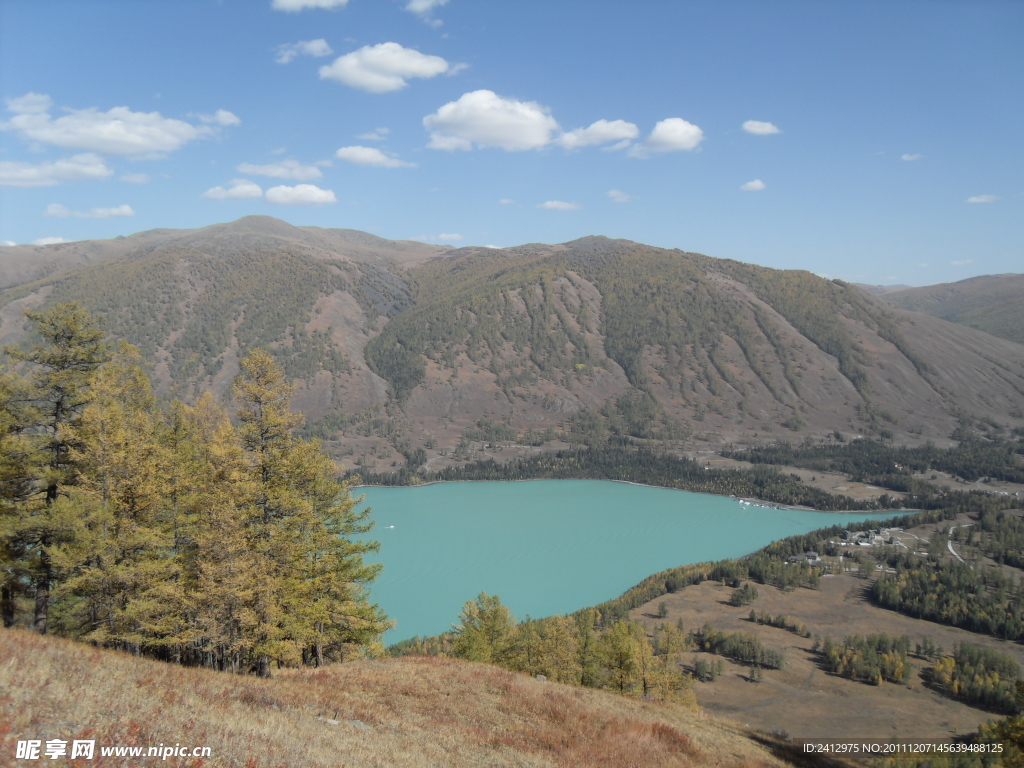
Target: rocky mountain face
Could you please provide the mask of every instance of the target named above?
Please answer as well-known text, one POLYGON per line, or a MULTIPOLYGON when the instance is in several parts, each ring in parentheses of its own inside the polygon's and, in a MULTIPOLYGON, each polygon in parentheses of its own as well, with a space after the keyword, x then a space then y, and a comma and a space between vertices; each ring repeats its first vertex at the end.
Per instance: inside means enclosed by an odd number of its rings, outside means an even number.
POLYGON ((241 356, 254 347, 268 348, 297 384, 293 406, 307 416, 306 433, 319 436, 343 462, 381 471, 410 461, 436 468, 468 458, 606 441, 652 441, 687 452, 738 441, 752 443, 869 434, 906 442, 948 441, 977 431, 1000 435, 1024 425, 1024 345, 893 305, 855 287, 802 272, 774 270, 621 240, 590 237, 558 245, 530 244, 508 249, 460 248, 385 240, 362 232, 293 226, 268 217, 251 217, 197 230, 156 230, 114 240, 4 249, 0 262, 0 343, 28 343, 23 311, 74 299, 106 318, 107 331, 140 347, 161 395, 189 400, 207 388, 226 398, 241 356))

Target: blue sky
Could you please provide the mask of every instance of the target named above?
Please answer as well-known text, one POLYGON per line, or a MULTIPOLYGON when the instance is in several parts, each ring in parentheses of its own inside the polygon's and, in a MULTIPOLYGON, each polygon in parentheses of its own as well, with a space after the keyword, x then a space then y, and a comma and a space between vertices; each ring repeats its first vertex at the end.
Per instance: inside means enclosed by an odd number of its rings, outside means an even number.
POLYGON ((397 239, 413 238, 456 245, 512 245, 600 234, 857 281, 919 285, 1021 270, 1024 263, 1024 4, 1017 2, 602 2, 598 0, 252 0, 248 2, 0 0, 0 242, 25 243, 110 237, 158 227, 190 228, 262 213, 300 225, 354 228, 397 239))

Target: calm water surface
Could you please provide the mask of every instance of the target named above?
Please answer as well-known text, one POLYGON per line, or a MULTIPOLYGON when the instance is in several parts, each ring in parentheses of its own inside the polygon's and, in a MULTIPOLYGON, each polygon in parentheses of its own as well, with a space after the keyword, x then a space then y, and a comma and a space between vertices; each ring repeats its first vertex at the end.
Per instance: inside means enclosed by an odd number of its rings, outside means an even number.
POLYGON ((382 543, 379 555, 371 560, 384 563, 384 571, 373 586, 372 597, 398 625, 384 637, 387 644, 416 635, 430 635, 449 630, 465 602, 481 592, 499 595, 519 618, 566 613, 613 598, 655 572, 682 564, 742 556, 778 539, 835 524, 868 519, 879 515, 825 513, 744 506, 733 498, 595 480, 540 480, 521 482, 463 482, 414 487, 361 489, 377 523, 371 535, 382 543))

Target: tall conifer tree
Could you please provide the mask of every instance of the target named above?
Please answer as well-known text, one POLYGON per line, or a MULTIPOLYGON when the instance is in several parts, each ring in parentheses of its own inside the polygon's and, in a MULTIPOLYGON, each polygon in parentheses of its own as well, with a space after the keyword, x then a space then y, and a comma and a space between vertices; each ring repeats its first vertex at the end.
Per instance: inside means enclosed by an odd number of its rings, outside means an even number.
POLYGON ((259 578, 254 587, 255 627, 253 649, 259 675, 270 676, 270 660, 297 664, 312 649, 317 663, 322 663, 325 643, 364 645, 386 628, 386 619, 376 606, 369 605, 364 589, 375 577, 380 568, 364 565, 362 555, 377 548, 375 544, 354 542, 347 537, 370 530, 366 512, 356 514, 347 486, 334 480, 335 470, 318 445, 296 439, 292 430, 301 423, 301 416, 289 412, 292 386, 285 381, 283 371, 264 350, 255 350, 242 361, 242 371, 235 384, 241 439, 248 461, 253 490, 245 530, 259 578))
POLYGON ((54 506, 64 508, 80 522, 76 537, 65 545, 54 546, 53 560, 68 575, 56 594, 77 598, 69 607, 69 632, 82 632, 88 640, 139 654, 144 648, 159 649, 174 644, 180 621, 182 597, 178 588, 178 563, 173 554, 173 528, 168 503, 167 471, 170 457, 157 439, 155 398, 135 348, 123 343, 114 358, 97 372, 91 388, 91 401, 76 425, 70 457, 81 473, 77 483, 66 498, 57 499, 54 506))
POLYGON ((16 405, 14 424, 17 431, 36 436, 40 464, 31 498, 19 505, 19 514, 10 526, 9 538, 21 550, 34 587, 34 629, 41 634, 47 633, 51 589, 58 575, 52 560, 51 548, 71 537, 76 521, 61 512, 56 502, 77 479, 78 468, 72 453, 75 443, 75 430, 90 399, 89 389, 95 371, 108 358, 102 327, 75 303, 64 303, 44 312, 26 313, 45 343, 33 345, 30 351, 9 347, 4 350, 12 359, 30 364, 30 389, 16 405))

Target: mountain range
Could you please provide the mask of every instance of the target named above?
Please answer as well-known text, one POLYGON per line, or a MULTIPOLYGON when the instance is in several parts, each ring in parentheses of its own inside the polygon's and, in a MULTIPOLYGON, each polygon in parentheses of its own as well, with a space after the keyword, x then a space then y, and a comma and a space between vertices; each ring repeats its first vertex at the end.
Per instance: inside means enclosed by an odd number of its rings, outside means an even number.
POLYGON ((258 346, 270 351, 297 385, 292 406, 306 415, 306 433, 318 436, 341 461, 380 471, 412 461, 435 469, 505 445, 531 450, 608 440, 657 442, 687 452, 727 444, 872 435, 907 443, 948 441, 979 433, 996 435, 1024 427, 1024 349, 1013 319, 1022 315, 1022 275, 983 277, 951 285, 880 292, 794 270, 781 270, 597 236, 554 245, 532 243, 510 248, 461 248, 388 240, 356 230, 297 227, 269 217, 253 216, 196 230, 153 230, 111 240, 5 247, 0 256, 0 344, 29 343, 24 311, 73 300, 104 317, 109 334, 140 346, 160 395, 190 400, 207 388, 226 398, 244 352, 258 346))

